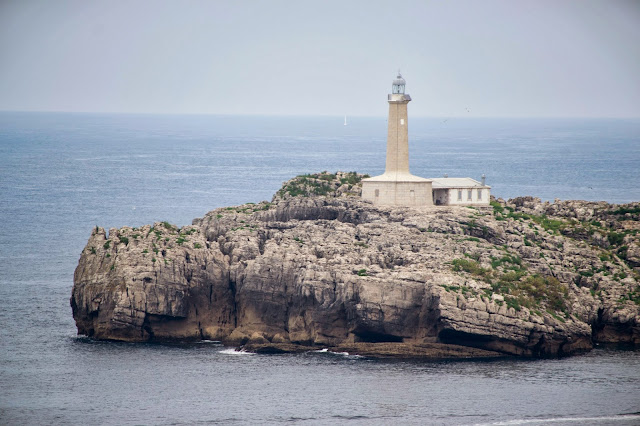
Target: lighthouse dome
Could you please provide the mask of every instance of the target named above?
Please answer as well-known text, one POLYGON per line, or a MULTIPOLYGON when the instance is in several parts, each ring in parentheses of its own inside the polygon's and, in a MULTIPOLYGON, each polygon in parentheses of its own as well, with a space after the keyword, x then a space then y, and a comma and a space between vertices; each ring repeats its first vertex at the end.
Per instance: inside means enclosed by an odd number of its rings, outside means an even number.
POLYGON ((404 94, 405 92, 405 86, 406 82, 402 77, 402 76, 399 71, 398 74, 395 80, 393 80, 392 87, 392 93, 395 94, 404 94))
POLYGON ((399 72, 396 78, 393 82, 393 85, 406 85, 406 82, 400 73, 399 72))

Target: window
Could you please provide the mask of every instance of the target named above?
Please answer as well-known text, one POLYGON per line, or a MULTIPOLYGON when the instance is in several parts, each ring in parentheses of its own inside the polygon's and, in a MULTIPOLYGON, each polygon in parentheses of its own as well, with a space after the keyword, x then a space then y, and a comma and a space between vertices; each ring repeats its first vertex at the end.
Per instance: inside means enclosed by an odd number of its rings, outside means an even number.
POLYGON ((479 201, 482 200, 482 189, 478 189, 477 192, 477 198, 479 201))
POLYGON ((458 201, 462 201, 462 190, 458 190, 458 201))
POLYGON ((467 200, 470 201, 472 200, 472 191, 473 190, 469 189, 467 195, 467 200))
POLYGON ((379 197, 379 189, 375 189, 375 197, 379 197))

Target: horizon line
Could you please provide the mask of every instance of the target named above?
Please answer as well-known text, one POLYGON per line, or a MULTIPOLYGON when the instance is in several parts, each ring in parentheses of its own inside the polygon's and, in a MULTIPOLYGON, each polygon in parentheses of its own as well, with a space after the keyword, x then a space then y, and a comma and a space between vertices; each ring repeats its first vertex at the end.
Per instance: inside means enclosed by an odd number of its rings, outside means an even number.
MULTIPOLYGON (((299 114, 247 113, 225 113, 203 112, 144 112, 122 111, 80 111, 58 110, 18 110, 0 109, 0 113, 22 113, 26 114, 33 113, 70 114, 109 115, 183 116, 208 116, 231 117, 272 117, 276 118, 281 117, 340 117, 371 118, 386 118, 386 115, 346 114, 299 114)), ((412 115, 411 118, 456 119, 640 119, 640 116, 600 116, 588 115, 584 116, 574 115, 559 116, 555 115, 475 115, 412 115)))

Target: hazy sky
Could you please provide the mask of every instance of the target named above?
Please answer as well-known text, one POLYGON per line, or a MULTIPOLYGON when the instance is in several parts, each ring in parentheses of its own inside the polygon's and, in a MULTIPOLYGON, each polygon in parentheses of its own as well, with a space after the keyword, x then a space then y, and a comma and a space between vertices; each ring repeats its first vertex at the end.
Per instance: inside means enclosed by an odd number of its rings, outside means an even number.
POLYGON ((0 0, 0 110, 257 114, 387 115, 386 96, 399 67, 407 81, 407 92, 413 96, 410 113, 416 116, 569 116, 640 117, 640 1, 559 1, 272 1, 132 1, 0 0))

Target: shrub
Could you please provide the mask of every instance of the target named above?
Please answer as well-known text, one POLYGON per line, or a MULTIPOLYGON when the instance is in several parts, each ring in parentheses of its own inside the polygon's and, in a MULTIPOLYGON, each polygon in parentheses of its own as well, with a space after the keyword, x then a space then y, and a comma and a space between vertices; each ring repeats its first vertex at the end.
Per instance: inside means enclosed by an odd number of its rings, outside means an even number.
POLYGON ((455 259, 451 262, 453 266, 453 270, 457 272, 462 271, 478 276, 482 277, 486 277, 490 275, 490 271, 486 269, 481 267, 476 261, 467 259, 455 259))
POLYGON ((612 246, 617 246, 622 244, 625 236, 623 233, 618 233, 614 231, 610 231, 607 237, 609 242, 612 246))
POLYGON ((360 276, 367 276, 368 274, 367 275, 367 270, 363 268, 358 271, 357 270, 357 275, 360 276))
POLYGON ((501 204, 496 201, 492 201, 494 200, 490 201, 490 204, 493 208, 494 214, 497 213, 502 213, 504 212, 504 208, 501 204))
POLYGON ((129 241, 129 239, 128 238, 124 236, 120 236, 119 239, 120 243, 125 243, 123 244, 128 245, 129 241))
POLYGON ((545 215, 540 216, 532 216, 531 218, 537 223, 543 227, 544 229, 553 233, 558 233, 562 229, 564 229, 567 225, 567 223, 561 220, 550 219, 545 215))
POLYGON ((108 240, 104 243, 103 248, 105 249, 109 249, 110 247, 111 240, 108 240))
POLYGON ((354 185, 360 182, 362 180, 361 179, 356 172, 350 172, 346 174, 346 176, 340 179, 341 183, 344 184, 354 185))

